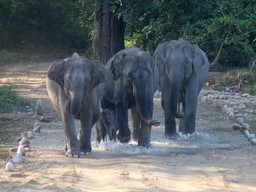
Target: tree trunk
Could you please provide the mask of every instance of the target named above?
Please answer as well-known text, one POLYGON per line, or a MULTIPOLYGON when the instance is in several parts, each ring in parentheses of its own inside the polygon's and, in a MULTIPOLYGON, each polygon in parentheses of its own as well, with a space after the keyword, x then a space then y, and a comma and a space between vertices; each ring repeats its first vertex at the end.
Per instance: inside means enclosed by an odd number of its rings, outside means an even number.
POLYGON ((92 46, 93 51, 92 58, 94 61, 95 59, 100 60, 104 63, 105 63, 116 53, 120 50, 124 48, 124 32, 125 26, 124 22, 122 18, 117 18, 117 16, 111 12, 111 8, 110 10, 111 4, 107 1, 103 1, 96 6, 95 16, 94 21, 94 30, 92 46))

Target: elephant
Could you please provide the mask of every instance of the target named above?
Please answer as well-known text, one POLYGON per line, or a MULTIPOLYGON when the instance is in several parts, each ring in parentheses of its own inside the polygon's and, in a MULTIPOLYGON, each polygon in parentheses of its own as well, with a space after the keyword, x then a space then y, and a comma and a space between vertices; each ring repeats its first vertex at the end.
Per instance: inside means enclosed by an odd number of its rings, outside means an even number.
POLYGON ((116 138, 116 130, 117 132, 116 123, 116 117, 115 113, 111 110, 107 108, 105 108, 100 114, 100 116, 97 122, 96 123, 96 135, 97 133, 96 139, 99 144, 101 140, 104 141, 105 141, 105 137, 108 135, 110 141, 115 140, 116 138))
POLYGON ((158 66, 160 79, 159 86, 162 93, 161 96, 161 105, 164 110, 165 122, 165 135, 169 137, 175 136, 177 134, 176 127, 176 118, 180 118, 179 131, 185 134, 191 134, 195 132, 195 122, 198 96, 203 86, 208 74, 209 68, 209 61, 204 51, 200 49, 198 45, 182 39, 182 38, 159 44, 153 54, 154 63, 158 66))
POLYGON ((54 108, 60 115, 64 125, 66 142, 66 156, 71 157, 80 157, 81 153, 90 153, 92 149, 91 146, 91 129, 98 119, 100 114, 98 85, 112 78, 110 71, 105 68, 104 64, 97 60, 91 61, 84 57, 80 56, 75 52, 72 56, 65 59, 59 59, 55 61, 50 65, 46 79, 46 86, 48 94, 54 108), (79 136, 79 138, 77 138, 74 119, 80 119, 81 125, 79 136))
POLYGON ((158 78, 157 68, 152 59, 152 56, 148 53, 130 44, 126 49, 121 50, 117 53, 107 62, 106 67, 108 69, 112 72, 113 80, 106 83, 101 99, 101 108, 108 108, 116 112, 117 128, 117 138, 121 143, 129 142, 131 138, 131 132, 128 125, 128 109, 131 109, 132 123, 133 129, 132 136, 134 140, 138 141, 138 146, 150 147, 151 126, 157 126, 161 123, 156 120, 152 119, 153 115, 153 100, 158 78))

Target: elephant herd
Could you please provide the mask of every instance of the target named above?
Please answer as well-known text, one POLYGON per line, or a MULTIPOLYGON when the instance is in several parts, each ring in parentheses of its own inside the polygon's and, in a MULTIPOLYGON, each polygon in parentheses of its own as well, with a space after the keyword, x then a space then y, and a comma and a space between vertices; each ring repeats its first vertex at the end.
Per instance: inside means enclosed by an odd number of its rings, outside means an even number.
POLYGON ((87 153, 91 151, 91 132, 92 128, 96 123, 97 137, 98 142, 106 136, 107 132, 102 130, 110 124, 115 124, 117 129, 113 128, 109 134, 110 138, 116 137, 122 143, 129 142, 131 138, 137 141, 139 146, 149 147, 150 143, 151 127, 160 125, 159 121, 153 119, 154 98, 154 94, 157 89, 162 92, 161 97, 161 105, 164 110, 165 122, 165 135, 169 137, 176 134, 176 123, 175 118, 180 118, 179 131, 185 134, 190 134, 195 132, 195 123, 197 103, 197 97, 206 79, 209 68, 209 62, 206 55, 197 45, 183 39, 179 39, 164 43, 159 44, 152 56, 148 53, 132 45, 114 55, 105 65, 99 61, 91 61, 74 53, 71 57, 64 59, 55 61, 49 68, 46 80, 46 85, 49 97, 55 109, 60 115, 65 128, 66 146, 66 156, 75 156, 80 157, 81 152, 87 153), (75 119, 80 119, 81 128, 77 137, 75 126, 75 119), (128 109, 131 109, 132 127, 130 131, 128 124, 128 109), (104 118, 110 118, 113 113, 111 122, 104 122, 104 118))

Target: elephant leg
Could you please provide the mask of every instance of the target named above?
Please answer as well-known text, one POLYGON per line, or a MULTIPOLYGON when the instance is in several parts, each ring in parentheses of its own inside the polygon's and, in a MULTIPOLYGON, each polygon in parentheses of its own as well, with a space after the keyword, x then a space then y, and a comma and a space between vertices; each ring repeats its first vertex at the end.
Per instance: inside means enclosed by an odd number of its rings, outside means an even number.
POLYGON ((193 92, 187 92, 191 94, 187 94, 185 99, 185 103, 184 110, 185 108, 184 115, 184 121, 181 126, 182 126, 181 129, 182 133, 187 134, 191 134, 195 132, 195 121, 196 117, 197 101, 197 92, 195 91, 191 91, 193 92))
POLYGON ((66 142, 66 156, 69 157, 73 157, 75 156, 80 157, 80 151, 78 139, 77 140, 75 125, 74 120, 74 116, 70 114, 67 114, 63 112, 61 116, 62 116, 63 123, 65 128, 66 142))
POLYGON ((97 108, 93 110, 92 124, 92 126, 97 122, 100 116, 100 111, 99 106, 94 107, 97 108))
POLYGON ((164 102, 164 107, 165 123, 165 136, 170 137, 171 137, 177 134, 176 129, 176 123, 175 118, 173 113, 172 115, 171 106, 171 100, 170 93, 167 91, 164 92, 164 98, 163 96, 164 102))
POLYGON ((179 132, 180 132, 184 133, 186 129, 185 126, 185 117, 184 117, 186 105, 185 102, 182 102, 182 111, 183 115, 181 119, 180 118, 179 128, 179 132))
POLYGON ((195 132, 195 127, 196 111, 196 104, 194 103, 189 106, 192 107, 188 110, 187 111, 185 118, 185 130, 182 132, 185 134, 191 134, 195 132))
POLYGON ((91 144, 91 131, 93 124, 92 126, 93 116, 93 112, 92 107, 91 107, 87 105, 86 110, 85 107, 82 109, 81 110, 81 119, 80 117, 81 124, 81 128, 79 137, 80 149, 82 151, 86 154, 86 153, 90 153, 92 151, 91 144))
POLYGON ((128 126, 128 111, 127 106, 126 108, 122 102, 118 102, 120 103, 116 103, 116 112, 118 133, 117 136, 118 140, 123 143, 129 142, 131 137, 131 132, 128 126))
POLYGON ((139 113, 138 113, 136 108, 132 108, 131 110, 132 124, 133 129, 132 130, 132 136, 133 140, 138 141, 138 138, 139 132, 141 128, 141 120, 139 116, 139 113))

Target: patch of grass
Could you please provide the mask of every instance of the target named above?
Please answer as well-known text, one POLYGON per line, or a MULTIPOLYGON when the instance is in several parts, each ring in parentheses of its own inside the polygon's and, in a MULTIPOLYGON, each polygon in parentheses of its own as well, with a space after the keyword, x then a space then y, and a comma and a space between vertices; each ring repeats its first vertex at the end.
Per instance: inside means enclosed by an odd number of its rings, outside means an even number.
POLYGON ((0 113, 7 113, 15 111, 13 110, 20 107, 29 106, 30 104, 23 98, 19 96, 18 95, 13 89, 15 89, 15 85, 4 85, 0 86, 0 113))
POLYGON ((256 95, 256 75, 255 75, 249 70, 244 70, 238 69, 240 70, 233 70, 229 71, 224 75, 220 78, 216 80, 216 84, 217 84, 220 86, 224 86, 231 87, 235 88, 236 91, 239 91, 243 93, 249 93, 252 95, 256 95))

